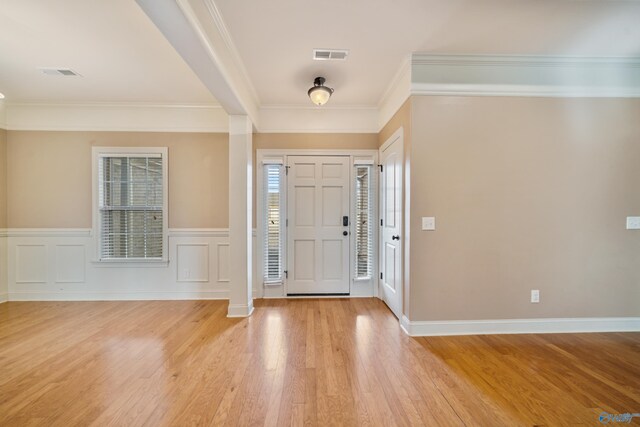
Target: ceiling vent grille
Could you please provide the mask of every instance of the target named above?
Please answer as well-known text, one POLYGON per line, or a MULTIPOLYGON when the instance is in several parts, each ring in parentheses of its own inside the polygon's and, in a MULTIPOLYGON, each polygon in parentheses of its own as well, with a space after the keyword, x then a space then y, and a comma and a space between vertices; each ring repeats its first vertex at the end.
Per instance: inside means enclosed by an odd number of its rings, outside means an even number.
POLYGON ((313 49, 313 60, 346 60, 347 56, 348 56, 349 52, 348 50, 332 49, 313 49))
POLYGON ((40 69, 43 73, 47 75, 58 76, 81 76, 80 74, 70 69, 64 68, 40 68, 40 69))

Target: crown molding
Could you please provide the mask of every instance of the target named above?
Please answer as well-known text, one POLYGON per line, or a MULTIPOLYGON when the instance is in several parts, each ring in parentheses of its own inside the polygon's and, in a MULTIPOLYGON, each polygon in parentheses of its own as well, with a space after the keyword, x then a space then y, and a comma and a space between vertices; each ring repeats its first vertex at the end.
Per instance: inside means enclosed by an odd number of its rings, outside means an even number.
POLYGON ((63 131, 130 131, 153 132, 199 132, 222 133, 228 132, 228 116, 222 107, 218 105, 157 104, 145 103, 51 103, 18 102, 14 103, 6 103, 6 130, 27 130, 38 131, 42 130, 63 131))
POLYGON ((257 130, 261 133, 378 133, 378 109, 374 107, 349 107, 341 106, 328 108, 324 107, 302 106, 266 106, 259 109, 260 124, 257 130))
POLYGON ((451 65, 474 66, 480 65, 487 66, 547 67, 582 66, 623 66, 640 67, 640 57, 606 57, 584 56, 554 55, 490 55, 468 54, 441 54, 415 53, 411 55, 411 65, 451 65))
POLYGON ((411 95, 491 96, 573 97, 640 97, 640 58, 509 55, 441 55, 413 54, 411 60, 411 95))

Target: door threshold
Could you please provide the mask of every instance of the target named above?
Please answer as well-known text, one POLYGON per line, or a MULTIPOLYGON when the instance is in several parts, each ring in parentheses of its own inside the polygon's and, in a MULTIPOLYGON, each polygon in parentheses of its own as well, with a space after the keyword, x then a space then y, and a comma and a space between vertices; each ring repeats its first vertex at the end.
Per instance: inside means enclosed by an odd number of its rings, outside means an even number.
POLYGON ((344 296, 350 296, 350 293, 289 293, 288 292, 287 297, 325 297, 344 296))

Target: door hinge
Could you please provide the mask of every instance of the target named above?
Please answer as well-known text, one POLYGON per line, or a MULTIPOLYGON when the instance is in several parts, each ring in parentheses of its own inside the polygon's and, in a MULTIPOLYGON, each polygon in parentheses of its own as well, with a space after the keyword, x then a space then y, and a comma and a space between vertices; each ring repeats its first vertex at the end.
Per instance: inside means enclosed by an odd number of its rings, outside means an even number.
POLYGON ((382 174, 383 170, 383 164, 378 164, 379 169, 380 167, 380 171, 382 174))
POLYGON ((289 271, 285 270, 283 272, 285 276, 285 279, 288 279, 288 272, 289 271))
POLYGON ((381 271, 380 276, 381 281, 383 278, 383 274, 381 271))
POLYGON ((289 220, 287 218, 285 221, 285 225, 287 228, 289 224, 289 220))
POLYGON ((380 226, 383 226, 383 219, 380 219, 380 226))
POLYGON ((288 176, 290 166, 285 166, 285 174, 288 176))

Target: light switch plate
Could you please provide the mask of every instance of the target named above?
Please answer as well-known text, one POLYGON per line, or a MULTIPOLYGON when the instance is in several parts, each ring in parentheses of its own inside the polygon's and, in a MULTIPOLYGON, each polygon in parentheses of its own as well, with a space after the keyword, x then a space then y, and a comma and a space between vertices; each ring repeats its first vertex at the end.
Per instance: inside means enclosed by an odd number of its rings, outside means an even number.
POLYGON ((540 291, 538 290, 531 290, 531 303, 539 303, 540 301, 540 291))
POLYGON ((630 230, 636 230, 640 229, 640 217, 636 216, 631 216, 626 218, 626 228, 630 230))
POLYGON ((422 217, 422 230, 432 231, 435 230, 435 217, 422 217))

